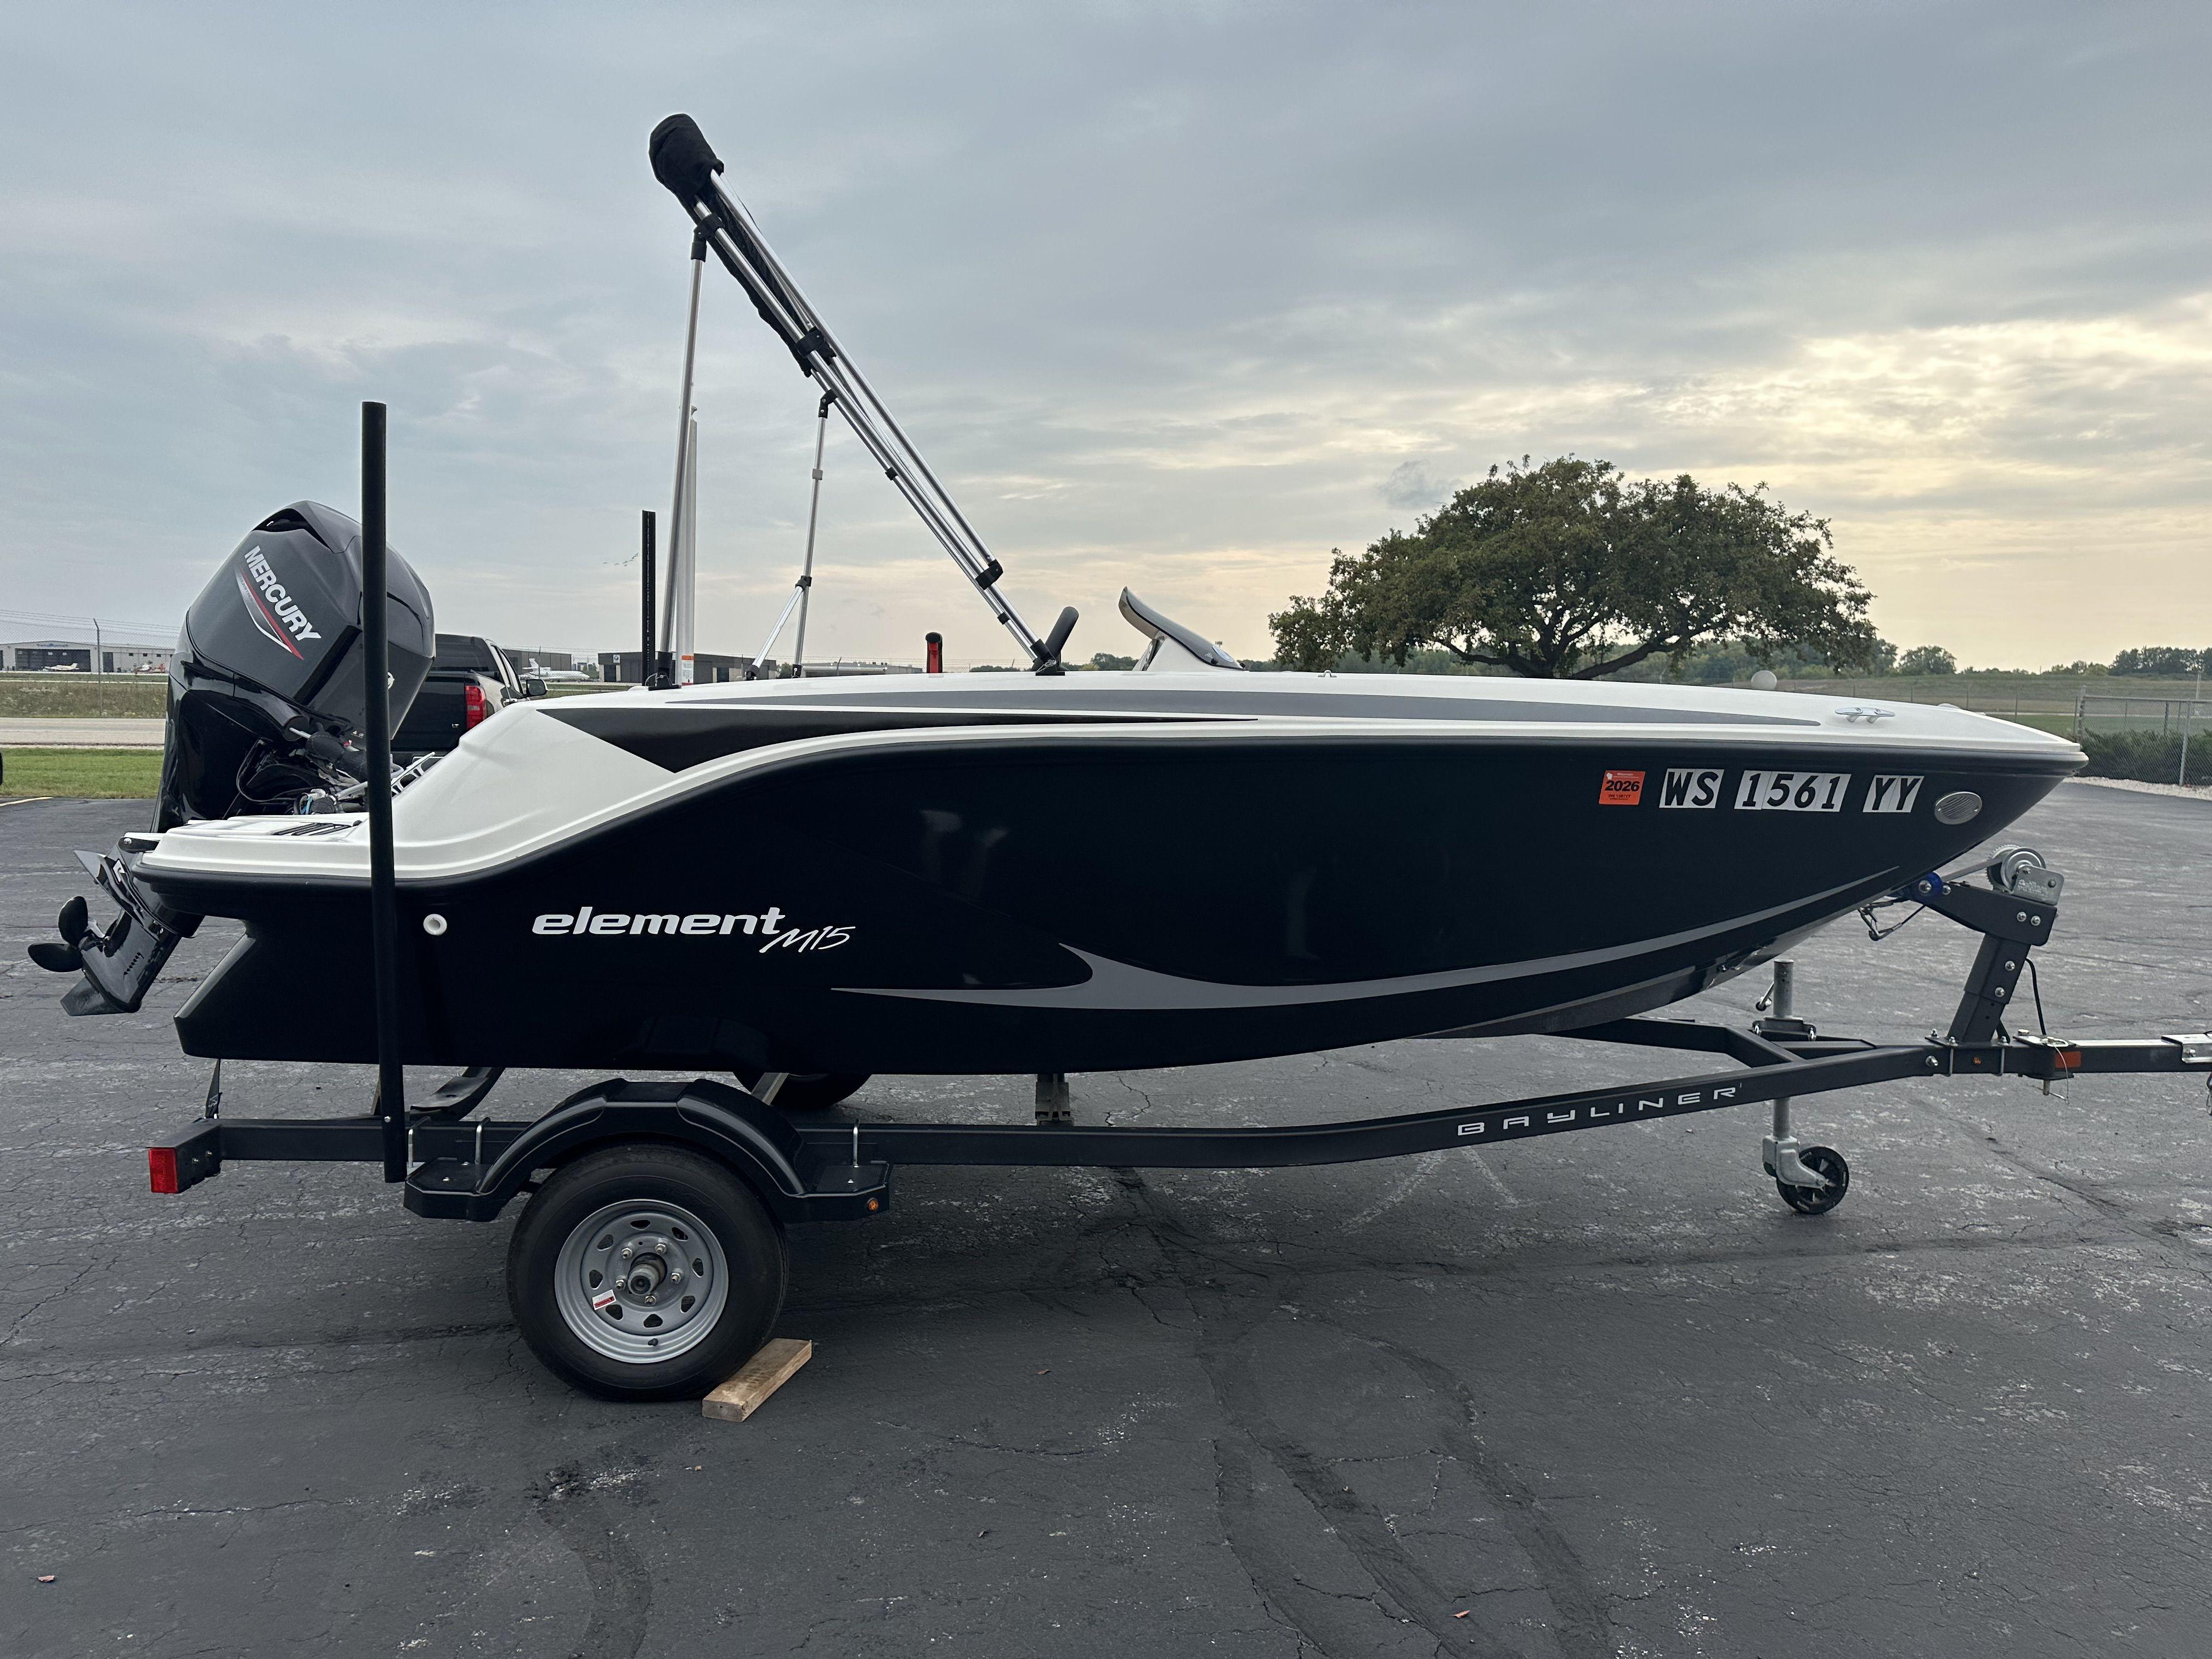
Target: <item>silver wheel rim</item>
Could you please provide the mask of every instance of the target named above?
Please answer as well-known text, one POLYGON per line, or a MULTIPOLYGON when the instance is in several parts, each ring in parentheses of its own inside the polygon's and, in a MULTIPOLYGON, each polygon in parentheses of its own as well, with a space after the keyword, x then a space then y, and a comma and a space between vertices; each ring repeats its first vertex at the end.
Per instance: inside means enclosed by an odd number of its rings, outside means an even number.
POLYGON ((655 1364, 679 1357, 708 1339, 716 1328, 727 1299, 728 1265, 720 1241, 690 1210, 671 1203, 639 1200, 605 1205, 573 1228, 557 1255, 554 1270, 556 1304, 569 1331, 596 1353, 627 1364, 655 1364))

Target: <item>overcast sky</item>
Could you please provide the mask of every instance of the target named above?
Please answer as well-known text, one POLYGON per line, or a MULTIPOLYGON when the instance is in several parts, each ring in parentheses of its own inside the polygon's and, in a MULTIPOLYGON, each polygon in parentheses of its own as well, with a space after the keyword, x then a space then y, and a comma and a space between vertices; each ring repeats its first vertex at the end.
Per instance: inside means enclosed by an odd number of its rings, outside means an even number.
MULTIPOLYGON (((2197 4, 1207 5, 370 7, 6 6, 0 48, 0 610, 100 614, 168 628, 245 530, 301 496, 356 511, 359 402, 391 404, 393 538, 431 586, 441 628, 559 649, 635 646, 637 510, 668 507, 688 239, 682 211, 650 177, 645 137, 672 110, 695 114, 771 241, 1007 566, 1006 592, 1041 629, 1065 602, 1084 610, 1071 655, 1135 647, 1112 601, 1122 584, 1244 653, 1267 654, 1267 613, 1323 583, 1329 553, 1403 526, 1495 462, 1572 451, 1644 472, 1768 484, 1786 505, 1829 517, 1893 641, 1945 643, 1973 663, 2034 666, 2143 643, 2212 644, 2211 8, 2197 4)), ((710 269, 702 319, 700 649, 750 652, 797 571, 814 395, 729 283, 710 269)), ((933 628, 957 661, 1012 660, 1002 635, 851 440, 832 433, 812 653, 915 656, 933 628)))

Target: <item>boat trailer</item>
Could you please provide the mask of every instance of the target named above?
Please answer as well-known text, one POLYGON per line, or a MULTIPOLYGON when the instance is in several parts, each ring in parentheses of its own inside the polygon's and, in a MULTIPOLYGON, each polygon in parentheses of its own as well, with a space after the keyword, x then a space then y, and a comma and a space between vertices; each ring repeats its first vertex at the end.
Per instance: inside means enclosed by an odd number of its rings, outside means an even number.
MULTIPOLYGON (((642 1149, 703 1160, 741 1185, 759 1219, 743 1246, 761 1255, 747 1326, 764 1339, 783 1298, 785 1224, 868 1217, 887 1208, 897 1165, 1252 1169, 1344 1163, 1498 1143, 1771 1103, 1774 1118, 1761 1157, 1784 1202, 1808 1215, 1832 1210, 1849 1189, 1849 1164, 1833 1148, 1798 1146, 1790 1119, 1794 1098, 1911 1078, 2012 1076, 2050 1085, 2081 1075, 2203 1072, 2212 1087, 2212 1031, 2127 1040, 2077 1040, 2008 1030, 2005 1019, 2033 949, 2047 941, 2057 922, 2062 878, 2027 849, 2005 849, 1987 866, 1988 886, 1931 872, 1898 890, 1893 900, 1940 912, 1980 934, 1981 943, 1949 1027, 1918 1042, 1884 1043, 1824 1035, 1791 1011, 1792 964, 1776 961, 1767 1014, 1744 1029, 1692 1018, 1639 1016, 1561 1034, 1578 1040, 1709 1055, 1727 1067, 1620 1085, 1380 1118, 1261 1127, 1087 1126, 1067 1121, 1066 1079, 1040 1077, 1036 1123, 796 1121, 772 1103, 783 1079, 770 1074, 751 1092, 720 1079, 600 1081, 529 1121, 472 1116, 500 1078, 490 1067, 463 1072, 404 1115, 403 1156, 391 1159, 392 1114, 302 1120, 224 1115, 219 1061, 202 1117, 148 1152, 153 1190, 181 1194, 240 1161, 398 1163, 407 1208, 425 1217, 490 1222, 515 1198, 642 1149)), ((679 1288, 616 1264, 611 1230, 599 1239, 610 1271, 549 1258, 558 1241, 533 1244, 526 1212, 510 1254, 510 1291, 526 1337, 554 1369, 594 1392, 632 1399, 700 1391, 692 1383, 625 1387, 623 1366, 582 1366, 570 1341, 579 1322, 640 1316, 630 1365, 657 1357, 659 1296, 679 1288), (566 1273, 586 1288, 566 1312, 526 1287, 566 1273)), ((568 1241, 613 1225, 597 1218, 623 1210, 654 1273, 671 1247, 685 1257, 682 1171, 665 1198, 649 1158, 613 1202, 579 1221, 563 1212, 568 1241)), ((696 1258, 696 1280, 727 1287, 744 1276, 720 1253, 696 1258)))
MULTIPOLYGON (((1894 896, 1947 915, 1980 933, 1981 944, 1949 1028, 1917 1042, 1887 1043, 1825 1036, 1791 1012, 1792 963, 1776 962, 1770 1015, 1741 1029, 1693 1018, 1640 1016, 1558 1034, 1576 1040, 1710 1054, 1734 1063, 1726 1070, 1412 1115, 1282 1127, 1121 1127, 1077 1125, 1042 1103, 1065 1079, 1041 1077, 1036 1124, 796 1122, 772 1103, 781 1076, 763 1078, 757 1095, 720 1079, 635 1081, 617 1078, 589 1085, 532 1121, 471 1118, 501 1074, 489 1067, 462 1072, 406 1115, 404 1204, 423 1216, 489 1222, 544 1172, 593 1147, 646 1139, 684 1144, 731 1164, 781 1220, 794 1222, 872 1215, 887 1206, 896 1165, 1260 1169, 1354 1162, 1502 1142, 1773 1102, 1777 1113, 1762 1160, 1793 1206, 1815 1214, 1839 1202, 1849 1177, 1820 1174, 1814 1148, 1799 1152, 1788 1118, 1793 1098, 1911 1078, 2013 1076, 2048 1084, 2087 1074, 2204 1072, 2212 1088, 2212 1031, 2119 1040, 2075 1040, 2008 1031, 2003 1021, 2033 950, 2051 935, 2062 878, 2029 850, 2006 848, 1990 865, 1986 889, 1954 876, 1923 875, 1894 896)), ((219 1061, 202 1118, 149 1151, 153 1190, 180 1194, 219 1172, 227 1161, 382 1162, 389 1119, 380 1114, 316 1120, 223 1116, 219 1061)))
MULTIPOLYGON (((1629 1085, 1376 1119, 1255 1128, 1076 1125, 1063 1074, 1040 1075, 1034 1124, 795 1121, 775 1103, 787 1078, 768 1075, 755 1093, 717 1079, 599 1082, 528 1121, 474 1116, 501 1075, 489 1066, 465 1071, 410 1107, 399 1058, 397 920, 385 605, 364 603, 361 617, 367 684, 368 876, 378 1083, 367 1114, 325 1120, 225 1116, 218 1060, 199 1120, 148 1151, 153 1191, 185 1193, 236 1162, 290 1161, 377 1163, 418 1215, 489 1222, 520 1194, 531 1196, 508 1244, 507 1288, 522 1335, 547 1367, 582 1389, 614 1399, 696 1398, 730 1376, 768 1339, 788 1279, 784 1224, 874 1215, 887 1207, 897 1165, 1257 1168, 1331 1164, 1469 1147, 1771 1102, 1774 1118, 1761 1157, 1785 1202, 1810 1215, 1832 1209, 1848 1192, 1849 1164, 1833 1148, 1799 1146, 1790 1117, 1794 1098, 1905 1078, 2014 1075, 2049 1083, 2076 1074, 2212 1070, 2212 1031, 2129 1041, 2073 1041, 2008 1030, 2007 1018, 2031 955, 2054 931, 2064 879, 2028 848, 2002 848, 1984 867, 1985 883, 1928 872, 1861 911, 1876 939, 1875 911, 1894 902, 1942 913, 1982 939, 1949 1027, 1918 1043, 1886 1044, 1824 1036, 1794 1013, 1790 963, 1778 961, 1765 1017, 1743 1030, 1691 1019, 1642 1016, 1560 1035, 1712 1056, 1728 1068, 1629 1085)), ((362 405, 362 593, 386 592, 386 409, 362 405)), ((118 950, 141 924, 120 886, 102 883, 124 906, 103 949, 118 950)), ((82 931, 82 899, 64 911, 64 934, 82 931)))

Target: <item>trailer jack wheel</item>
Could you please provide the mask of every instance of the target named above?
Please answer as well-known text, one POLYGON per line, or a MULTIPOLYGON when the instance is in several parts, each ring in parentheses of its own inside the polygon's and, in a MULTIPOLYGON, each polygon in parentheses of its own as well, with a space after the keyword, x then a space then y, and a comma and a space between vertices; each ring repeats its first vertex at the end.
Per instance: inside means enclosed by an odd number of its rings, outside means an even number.
POLYGON ((1789 1184, 1777 1180, 1777 1189, 1784 1201, 1801 1214, 1817 1215, 1831 1211, 1843 1201, 1850 1185, 1850 1167, 1842 1155, 1832 1148, 1817 1146, 1800 1152, 1798 1159, 1804 1166, 1824 1178, 1829 1184, 1820 1188, 1789 1184))
POLYGON ((590 1153, 556 1172, 530 1202, 511 1239, 507 1267, 509 1299, 524 1339, 544 1364, 570 1383, 604 1398, 634 1401, 700 1397, 734 1372, 767 1339, 781 1311, 787 1276, 787 1255, 780 1228, 749 1186, 723 1164, 672 1146, 629 1145, 590 1153))

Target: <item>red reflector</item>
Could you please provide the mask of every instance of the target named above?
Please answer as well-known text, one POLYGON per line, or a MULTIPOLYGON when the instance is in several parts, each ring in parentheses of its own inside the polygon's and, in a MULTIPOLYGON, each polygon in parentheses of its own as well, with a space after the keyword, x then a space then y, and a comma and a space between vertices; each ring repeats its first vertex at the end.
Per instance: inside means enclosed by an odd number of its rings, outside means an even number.
POLYGON ((155 1194, 175 1194, 180 1192, 176 1150, 173 1147, 159 1146, 147 1149, 151 1191, 155 1194))
POLYGON ((2080 1070, 2082 1061, 2082 1053, 2077 1049, 2066 1049, 2057 1052, 2053 1058, 2056 1069, 2069 1071, 2080 1070))
POLYGON ((465 687, 465 729, 473 729, 483 720, 488 712, 484 691, 479 684, 471 684, 465 687))

